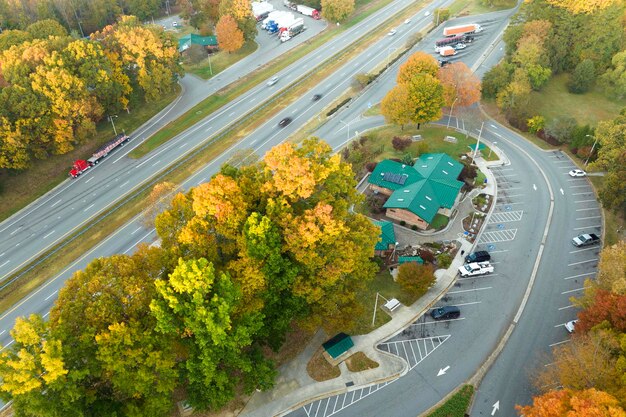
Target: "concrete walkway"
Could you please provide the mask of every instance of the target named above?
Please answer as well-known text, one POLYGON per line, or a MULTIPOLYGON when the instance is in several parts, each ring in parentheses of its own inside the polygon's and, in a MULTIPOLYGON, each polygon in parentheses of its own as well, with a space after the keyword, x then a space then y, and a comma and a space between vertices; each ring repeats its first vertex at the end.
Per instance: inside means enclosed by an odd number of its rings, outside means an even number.
MULTIPOLYGON (((475 211, 470 200, 476 195, 481 193, 490 194, 495 202, 497 195, 496 179, 488 168, 508 164, 506 157, 496 148, 494 150, 501 160, 488 162, 481 157, 476 158, 475 163, 487 178, 486 187, 469 192, 458 206, 458 213, 445 230, 429 234, 419 233, 404 227, 396 226, 396 237, 400 236, 408 245, 416 245, 423 242, 450 240, 459 242, 460 247, 454 260, 448 269, 435 271, 436 283, 426 294, 410 306, 401 306, 391 312, 392 320, 368 334, 351 337, 355 345, 351 352, 363 352, 371 359, 379 363, 379 367, 367 371, 356 373, 348 371, 345 365, 340 366, 341 376, 328 381, 317 382, 308 376, 306 367, 310 358, 328 337, 322 331, 318 332, 305 349, 297 358, 279 369, 280 375, 277 379, 275 388, 269 391, 255 394, 239 415, 254 417, 283 416, 303 406, 312 401, 396 379, 404 375, 408 370, 408 365, 403 359, 379 350, 375 346, 400 332, 432 308, 456 282, 458 267, 463 264, 462 252, 469 253, 475 245, 463 237, 462 219, 468 214, 475 211)), ((476 242, 480 235, 479 231, 476 242)))

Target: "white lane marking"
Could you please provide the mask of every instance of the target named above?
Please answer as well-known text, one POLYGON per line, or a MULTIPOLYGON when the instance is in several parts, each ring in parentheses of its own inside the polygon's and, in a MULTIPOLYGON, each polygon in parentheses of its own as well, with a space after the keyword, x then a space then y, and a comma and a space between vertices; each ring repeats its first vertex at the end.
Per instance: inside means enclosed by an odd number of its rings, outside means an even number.
POLYGON ((590 228, 601 228, 601 225, 589 225, 587 226, 575 228, 572 230, 584 230, 590 228))
POLYGON ((0 336, 6 332, 6 330, 2 330, 0 333, 0 336))
POLYGON ((205 132, 210 132, 208 131, 212 130, 212 126, 208 126, 205 130, 205 132))
POLYGON ((249 102, 254 102, 256 99, 254 96, 249 102))
POLYGON ((44 236, 43 235, 43 239, 45 239, 51 235, 56 231, 54 230, 52 231, 44 236))
POLYGON ((574 305, 567 305, 569 306, 562 307, 558 309, 559 311, 575 307, 574 305))
POLYGON ((575 253, 581 252, 585 251, 594 250, 597 248, 595 247, 590 247, 588 248, 580 249, 571 251, 569 252, 570 254, 575 253))
POLYGON ((157 165, 162 161, 159 160, 157 161, 153 164, 152 165, 153 167, 157 165))
POLYGON ((92 177, 91 177, 87 180, 84 182, 87 183, 94 179, 93 175, 92 177))
POLYGON ((578 188, 589 187, 589 185, 587 184, 583 185, 570 186, 569 188, 578 188))
POLYGON ((564 191, 561 187, 559 190, 562 195, 564 195, 564 191))
POLYGON ((498 129, 498 127, 492 124, 490 124, 490 128, 491 127, 495 129, 498 129))
POLYGON ((121 188, 128 184, 130 182, 128 181, 127 181, 121 185, 120 184, 120 188, 121 188))
POLYGON ((594 219, 601 218, 601 216, 589 216, 591 217, 576 218, 577 221, 580 220, 594 219))
POLYGON ((0 349, 0 351, 2 351, 8 347, 15 342, 13 341, 15 340, 12 340, 10 341, 1 348, 3 349, 0 349))
POLYGON ((58 200, 58 201, 51 205, 51 208, 56 206, 56 205, 62 201, 63 200, 58 200))
POLYGON ((23 226, 19 226, 17 229, 10 233, 10 235, 13 235, 19 231, 22 227, 23 226))
POLYGON ((188 145, 188 143, 183 143, 180 147, 179 145, 179 149, 180 149, 188 145))
POLYGON ((228 117, 232 117, 236 112, 234 111, 232 112, 228 115, 228 117))
POLYGON ((586 195, 591 194, 591 191, 587 191, 589 192, 575 193, 571 194, 574 196, 579 195, 586 195))
POLYGON ((5 261, 1 266, 0 264, 0 267, 2 267, 9 263, 11 261, 9 260, 5 261))
POLYGON ((571 342, 571 341, 572 340, 569 339, 559 342, 554 343, 549 345, 549 347, 553 347, 558 345, 571 342))
POLYGON ((598 261, 598 258, 596 258, 592 259, 583 261, 576 262, 568 264, 567 266, 573 266, 586 263, 594 262, 598 261))
POLYGON ((565 276, 564 280, 568 280, 582 277, 586 276, 587 277, 592 277, 596 274, 592 272, 590 273, 585 273, 572 276, 566 277, 565 276))
POLYGON ((577 212, 582 211, 597 210, 601 209, 598 207, 593 207, 595 208, 590 208, 576 209, 577 212))
POLYGON ((581 203, 592 202, 596 202, 596 200, 595 199, 591 199, 589 200, 578 200, 573 202, 576 203, 581 203))
MULTIPOLYGON (((478 288, 465 290, 453 291, 448 292, 447 294, 456 294, 475 291, 479 291, 491 289, 494 287, 481 287, 483 288, 478 288)), ((486 274, 484 275, 488 275, 490 274, 486 274)))
POLYGON ((533 184, 533 188, 536 192, 537 188, 536 184, 533 184))
POLYGON ((87 208, 83 210, 85 212, 94 206, 96 204, 91 204, 91 205, 87 207, 87 208))
POLYGON ((154 229, 148 232, 137 241, 133 244, 125 251, 124 250, 123 254, 126 254, 132 250, 142 241, 148 236, 152 233, 153 233, 154 229))
POLYGON ((139 227, 130 234, 133 235, 138 231, 142 229, 142 227, 139 227))
POLYGON ((45 298, 45 302, 46 301, 56 295, 58 291, 56 289, 54 292, 49 295, 49 296, 45 298))

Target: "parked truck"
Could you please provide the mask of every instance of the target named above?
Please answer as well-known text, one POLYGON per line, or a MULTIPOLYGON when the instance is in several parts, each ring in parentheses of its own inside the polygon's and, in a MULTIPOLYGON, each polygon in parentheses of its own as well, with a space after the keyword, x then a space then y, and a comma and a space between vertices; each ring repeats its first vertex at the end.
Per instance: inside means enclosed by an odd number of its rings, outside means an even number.
POLYGON ((480 32, 484 29, 478 24, 466 24, 468 25, 463 25, 447 27, 443 31, 443 35, 447 37, 454 36, 476 33, 480 32))
POLYGON ((319 11, 315 9, 308 6, 302 5, 297 5, 295 10, 300 13, 307 16, 311 17, 314 19, 318 20, 320 19, 320 15, 319 11))
POLYGON ((288 27, 281 29, 280 38, 281 42, 285 42, 307 29, 304 25, 304 20, 301 18, 298 19, 296 19, 294 23, 288 27))
POLYGON ((456 49, 450 46, 439 47, 438 53, 443 57, 447 57, 452 56, 456 54, 456 49))
POLYGON ((267 26, 268 33, 276 33, 280 36, 281 29, 290 27, 297 20, 292 13, 288 13, 280 16, 274 20, 269 22, 267 26))
POLYGON ((288 0, 283 0, 283 5, 288 8, 294 10, 296 10, 296 4, 291 2, 288 0))
POLYGON ((459 274, 460 272, 461 277, 466 277, 483 275, 492 273, 494 271, 494 267, 487 260, 486 262, 472 263, 466 264, 458 268, 459 274))
POLYGON ((131 139, 125 134, 120 134, 114 139, 101 147, 87 160, 76 160, 73 165, 71 170, 69 172, 70 177, 76 178, 90 168, 97 164, 111 152, 117 148, 122 146, 131 139))
POLYGON ((256 2, 256 1, 251 3, 252 11, 255 18, 257 22, 262 20, 268 16, 270 12, 274 11, 274 7, 269 3, 264 1, 256 2))
POLYGON ((573 242, 574 246, 579 247, 587 246, 599 243, 600 242, 600 238, 596 234, 592 233, 588 234, 582 234, 574 238, 573 237, 573 242))

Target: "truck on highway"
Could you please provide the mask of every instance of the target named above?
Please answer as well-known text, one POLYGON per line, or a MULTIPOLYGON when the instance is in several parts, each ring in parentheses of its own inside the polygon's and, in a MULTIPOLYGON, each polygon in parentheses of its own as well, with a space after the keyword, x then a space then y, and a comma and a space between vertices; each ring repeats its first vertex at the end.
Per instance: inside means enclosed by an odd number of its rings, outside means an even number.
POLYGON ((282 28, 280 30, 280 38, 281 42, 285 42, 289 40, 293 37, 307 29, 304 25, 304 20, 301 18, 296 19, 294 23, 288 27, 282 28))
POLYGON ((71 170, 69 172, 69 177, 76 178, 90 168, 97 164, 111 152, 117 148, 122 146, 131 139, 125 134, 119 134, 116 138, 110 141, 101 147, 87 160, 76 160, 73 165, 71 170))
POLYGON ((456 36, 481 32, 484 29, 478 24, 465 24, 467 25, 452 26, 444 28, 443 35, 447 37, 456 36))
POLYGON ((588 234, 582 234, 578 236, 573 238, 573 242, 574 246, 579 247, 587 246, 595 244, 600 242, 600 238, 596 234, 592 233, 588 234))
POLYGON ((297 5, 295 9, 298 12, 302 14, 313 18, 314 19, 318 20, 320 19, 320 15, 319 11, 315 9, 308 6, 302 5, 297 5))
POLYGON ((445 47, 440 47, 438 51, 439 55, 443 57, 447 57, 452 56, 456 54, 456 49, 450 46, 443 46, 445 47))
POLYGON ((461 276, 462 277, 476 276, 488 274, 492 273, 494 271, 494 267, 487 261, 483 262, 465 264, 458 269, 461 276))
POLYGON ((438 52, 440 47, 449 46, 453 46, 459 43, 470 43, 474 40, 471 36, 465 35, 458 35, 460 36, 455 36, 442 39, 436 41, 435 46, 435 51, 438 52))

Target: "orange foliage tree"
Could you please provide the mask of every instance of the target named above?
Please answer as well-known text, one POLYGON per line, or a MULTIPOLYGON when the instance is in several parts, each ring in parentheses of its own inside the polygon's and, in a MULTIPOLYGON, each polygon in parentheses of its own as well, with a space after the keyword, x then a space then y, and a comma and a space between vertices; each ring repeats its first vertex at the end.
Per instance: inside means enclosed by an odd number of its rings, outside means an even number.
POLYGON ((566 390, 551 391, 541 396, 534 398, 532 406, 516 406, 518 413, 526 417, 626 417, 626 412, 620 407, 617 399, 607 393, 593 389, 581 391, 566 390))
POLYGON ((216 32, 219 48, 230 53, 238 50, 244 45, 244 39, 243 32, 238 27, 236 20, 231 15, 223 15, 220 19, 216 27, 216 32))
POLYGON ((481 94, 481 84, 479 79, 472 72, 463 62, 455 62, 440 69, 438 76, 444 88, 444 98, 447 106, 452 106, 456 101, 456 105, 464 107, 469 106, 480 100, 481 94))

